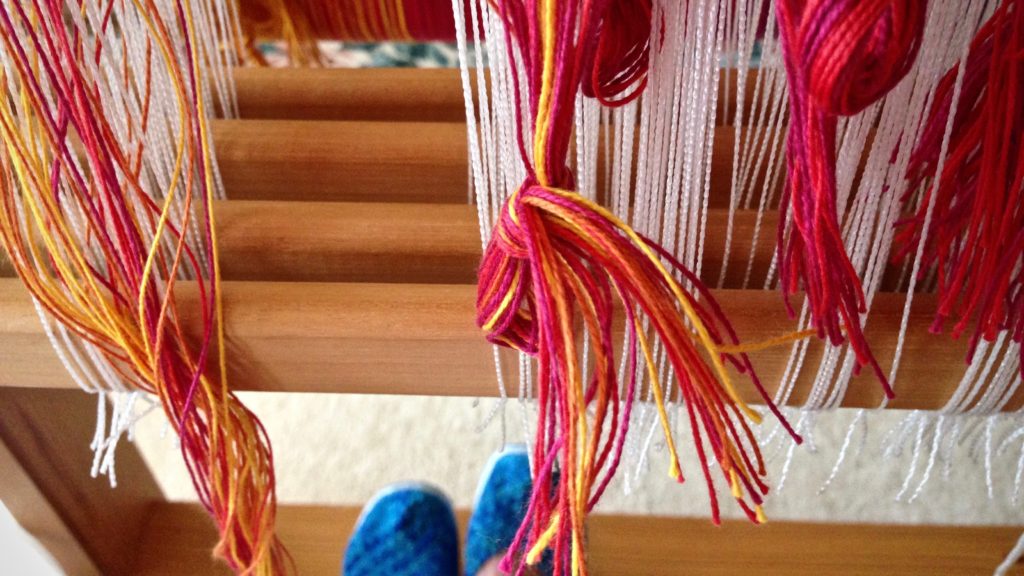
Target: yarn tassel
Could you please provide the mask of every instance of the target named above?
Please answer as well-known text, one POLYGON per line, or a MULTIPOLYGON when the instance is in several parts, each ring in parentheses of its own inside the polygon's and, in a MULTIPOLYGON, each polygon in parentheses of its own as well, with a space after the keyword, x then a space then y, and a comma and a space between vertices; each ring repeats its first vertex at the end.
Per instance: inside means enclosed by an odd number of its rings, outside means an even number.
POLYGON ((856 369, 869 365, 890 399, 894 393, 864 337, 859 316, 867 310, 861 283, 845 249, 838 220, 835 155, 838 117, 856 115, 889 91, 908 73, 916 57, 924 27, 926 3, 901 0, 778 0, 776 10, 790 93, 790 126, 787 141, 787 183, 780 207, 781 215, 778 233, 778 256, 780 279, 788 310, 793 314, 789 298, 802 287, 807 296, 813 325, 819 336, 838 346, 848 340, 856 356, 856 369), (787 215, 792 217, 792 228, 787 235, 787 215))
MULTIPOLYGON (((620 461, 639 382, 637 370, 645 366, 669 452, 669 475, 681 483, 683 479, 653 349, 654 340, 661 344, 691 422, 691 433, 710 495, 713 521, 718 523, 720 514, 709 460, 713 457, 730 492, 753 523, 765 519, 760 507, 767 490, 764 461, 747 420, 759 421, 761 416, 741 400, 727 365, 748 376, 769 408, 800 442, 760 383, 745 352, 763 345, 742 346, 711 293, 668 252, 640 235, 606 209, 574 192, 574 178, 565 165, 576 95, 582 88, 609 104, 637 98, 644 82, 650 28, 649 7, 628 0, 572 1, 541 0, 535 4, 509 0, 495 4, 509 37, 509 51, 518 49, 527 77, 534 132, 532 163, 521 140, 521 152, 529 177, 505 202, 480 266, 476 319, 490 341, 537 357, 539 425, 534 451, 537 473, 527 516, 501 565, 503 570, 521 573, 525 566, 540 561, 546 549, 553 550, 555 574, 587 575, 584 521, 614 475, 620 461), (617 311, 625 315, 627 382, 619 382, 613 325, 617 311), (585 366, 579 356, 585 337, 593 360, 585 366), (639 30, 620 30, 619 25, 643 27, 639 30)), ((804 336, 798 332, 767 343, 780 344, 804 336)))
POLYGON ((180 438, 181 451, 199 498, 216 523, 221 538, 215 552, 238 573, 263 575, 287 573, 288 556, 274 534, 275 484, 270 445, 261 423, 228 390, 216 233, 212 207, 215 185, 203 76, 208 61, 196 39, 196 19, 205 11, 189 2, 109 2, 102 6, 34 0, 27 2, 0 2, 0 33, 9 93, 0 105, 0 236, 17 272, 38 303, 73 334, 95 347, 127 388, 159 395, 167 417, 180 438), (184 315, 175 302, 178 278, 195 278, 203 336, 196 346, 185 340, 184 315), (160 128, 173 135, 158 152, 145 149, 147 132, 160 128), (154 87, 166 86, 166 118, 150 114, 154 87), (186 242, 186 230, 201 236, 202 241, 186 242), (144 62, 144 69, 134 69, 127 63, 144 62), (170 157, 174 169, 162 163, 170 157))
POLYGON ((946 73, 939 84, 921 136, 912 155, 908 173, 909 190, 903 199, 907 205, 924 189, 915 214, 898 224, 902 227, 896 239, 902 249, 894 256, 899 260, 915 253, 923 235, 927 231, 921 273, 937 268, 938 307, 931 330, 939 334, 950 317, 956 319, 950 333, 956 338, 973 326, 967 359, 970 363, 982 338, 992 343, 1000 331, 1007 331, 1013 341, 1020 343, 1024 335, 1024 144, 1021 140, 1024 127, 1024 6, 1017 0, 1004 0, 975 36, 963 67, 963 77, 958 100, 954 102, 959 63, 946 73), (942 141, 951 113, 955 113, 941 175, 936 174, 939 167, 942 141), (924 229, 928 205, 934 205, 928 230, 924 229))

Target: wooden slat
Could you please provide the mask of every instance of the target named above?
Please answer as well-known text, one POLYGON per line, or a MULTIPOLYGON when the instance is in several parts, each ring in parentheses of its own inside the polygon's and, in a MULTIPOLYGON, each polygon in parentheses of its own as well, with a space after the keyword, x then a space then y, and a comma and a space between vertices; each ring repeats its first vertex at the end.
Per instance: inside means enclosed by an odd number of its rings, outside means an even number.
MULTIPOLYGON (((266 281, 370 282, 475 284, 481 246, 475 208, 471 206, 392 203, 245 201, 232 200, 217 203, 218 240, 224 278, 231 280, 266 281)), ((725 287, 737 287, 741 285, 751 251, 756 212, 738 211, 735 216, 733 238, 725 287)), ((728 211, 713 208, 708 215, 704 262, 701 275, 710 282, 716 282, 722 266, 728 211)), ((751 277, 755 283, 762 283, 773 256, 777 214, 766 213, 755 251, 751 277)))
POLYGON ((252 119, 335 120, 464 122, 466 118, 461 79, 457 69, 393 68, 272 68, 247 67, 234 69, 240 118, 252 119))
MULTIPOLYGON (((474 324, 475 287, 467 285, 227 282, 223 288, 231 386, 239 390, 432 395, 447 396, 496 396, 491 350, 474 324)), ((934 297, 918 295, 907 335, 894 408, 938 409, 949 399, 963 372, 966 343, 927 333, 934 297)), ((0 386, 68 387, 72 384, 50 348, 25 291, 16 279, 0 280, 0 386)), ((778 292, 721 290, 715 294, 742 338, 750 342, 774 337, 794 327, 781 304, 778 292)), ((900 294, 879 294, 866 333, 885 369, 896 341, 904 299, 900 294)), ((754 353, 751 358, 769 388, 773 388, 785 369, 789 348, 779 347, 754 353)), ((874 407, 882 397, 878 383, 866 373, 854 378, 845 397, 845 407, 874 407)), ((192 335, 199 336, 197 293, 183 283, 176 295, 192 335)), ((815 342, 790 403, 802 403, 816 378, 813 369, 822 348, 815 342)), ((751 385, 742 385, 741 396, 752 402, 759 400, 751 385)), ((1008 408, 1019 407, 1024 399, 1019 392, 1008 408)))
MULTIPOLYGON (((738 521, 726 521, 719 529, 702 519, 618 516, 597 514, 591 517, 588 526, 590 568, 596 576, 753 575, 832 576, 883 574, 892 576, 973 575, 990 573, 1012 547, 1020 533, 1021 527, 908 526, 790 522, 771 522, 761 527, 738 521)), ((140 558, 138 576, 214 575, 227 574, 226 569, 210 561, 209 548, 215 537, 214 529, 197 506, 186 504, 164 504, 154 507, 141 542, 142 549, 159 551, 140 558)), ((284 506, 278 511, 278 532, 295 559, 299 574, 337 574, 341 568, 345 545, 360 510, 353 507, 284 506)), ((460 528, 463 532, 469 513, 457 511, 460 528)), ((1010 574, 1024 574, 1020 568, 1010 574)))
POLYGON ((0 443, 0 467, 3 471, 3 476, 0 480, 0 499, 25 531, 36 539, 66 573, 85 576, 99 576, 101 573, 85 548, 69 526, 64 523, 59 510, 54 507, 18 460, 4 444, 0 443))
MULTIPOLYGON (((240 200, 284 200, 382 202, 467 203, 469 174, 465 123, 296 121, 277 120, 222 120, 211 123, 218 163, 228 198, 240 200)), ((709 202, 712 207, 727 208, 731 189, 734 128, 716 128, 715 149, 712 159, 709 202)), ((753 187, 757 190, 764 173, 762 169, 753 187)))
POLYGON ((228 197, 234 199, 309 200, 382 202, 389 201, 451 203, 466 203, 468 198, 467 177, 467 152, 465 125, 452 123, 250 121, 229 121, 214 121, 212 129, 219 167, 228 197))
MULTIPOLYGON (((274 68, 244 67, 233 70, 240 118, 246 119, 381 121, 462 122, 466 119, 463 91, 459 70, 454 68, 425 69, 421 68, 274 68)), ((735 112, 737 76, 735 70, 730 70, 719 85, 718 116, 722 124, 731 123, 735 112)), ((756 69, 750 73, 745 91, 748 114, 752 102, 754 82, 757 74, 756 69)), ((471 71, 470 77, 475 87, 476 74, 471 71)), ((476 103, 477 93, 474 87, 472 95, 476 103)))
POLYGON ((232 201, 217 203, 218 243, 224 277, 231 280, 426 283, 474 283, 481 250, 475 209, 467 205, 380 203, 263 202, 232 201))
MULTIPOLYGON (((26 529, 40 540, 70 574, 103 574, 112 576, 132 574, 136 555, 149 553, 137 547, 136 542, 150 505, 163 497, 135 447, 125 441, 119 446, 117 456, 118 488, 112 490, 106 478, 93 479, 89 475, 93 456, 88 444, 95 428, 96 398, 77 390, 52 390, 2 387, 0 391, 0 442, 4 447, 4 464, 0 478, 0 496, 26 529)), ((0 343, 1 355, 6 356, 8 347, 0 343)))

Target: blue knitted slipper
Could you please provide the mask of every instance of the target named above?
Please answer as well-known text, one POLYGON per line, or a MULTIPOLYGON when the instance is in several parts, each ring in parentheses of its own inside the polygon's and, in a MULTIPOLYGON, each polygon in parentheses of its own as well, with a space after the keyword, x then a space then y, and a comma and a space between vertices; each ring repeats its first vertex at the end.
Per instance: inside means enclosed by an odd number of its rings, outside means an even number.
POLYGON ((474 576, 489 559, 504 552, 512 543, 527 510, 532 487, 532 482, 526 445, 511 445, 492 455, 481 477, 473 512, 468 525, 464 576, 474 576))
POLYGON ((437 489, 425 484, 412 483, 393 485, 382 490, 366 505, 357 521, 345 553, 343 572, 344 576, 378 576, 384 574, 396 576, 458 576, 459 563, 457 526, 449 500, 437 489))

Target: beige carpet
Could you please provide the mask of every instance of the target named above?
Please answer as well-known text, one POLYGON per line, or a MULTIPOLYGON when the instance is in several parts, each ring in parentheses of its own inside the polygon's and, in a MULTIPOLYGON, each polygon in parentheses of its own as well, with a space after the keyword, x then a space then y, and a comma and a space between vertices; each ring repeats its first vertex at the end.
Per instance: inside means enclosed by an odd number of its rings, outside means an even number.
MULTIPOLYGON (((490 453, 502 444, 501 424, 497 419, 481 432, 477 430, 495 401, 458 398, 299 394, 241 394, 264 423, 272 440, 276 456, 280 501, 287 503, 361 504, 383 485, 402 480, 420 480, 434 483, 450 494, 457 506, 470 507, 481 467, 490 453)), ((931 480, 914 503, 895 502, 910 461, 910 445, 901 458, 883 459, 878 447, 884 437, 907 413, 894 411, 870 416, 864 451, 848 460, 833 485, 819 495, 819 490, 831 470, 853 413, 845 410, 819 416, 814 437, 815 448, 799 448, 783 487, 772 494, 765 508, 770 518, 854 522, 1024 525, 1024 507, 1011 505, 1009 497, 1016 460, 1009 455, 995 460, 996 498, 987 497, 980 451, 972 460, 969 445, 960 450, 946 478, 941 461, 934 466, 931 480)), ((602 511, 693 516, 708 516, 707 491, 692 453, 684 454, 684 469, 689 481, 680 487, 667 477, 667 460, 663 446, 653 443, 647 471, 640 474, 640 485, 627 496, 620 481, 610 488, 600 507, 602 511)), ((194 495, 171 434, 160 434, 165 428, 158 415, 140 423, 136 440, 169 499, 192 500, 194 495)), ((506 414, 509 441, 523 441, 521 410, 516 401, 509 401, 506 414)), ((772 486, 778 486, 784 452, 770 462, 772 486)), ((737 514, 724 492, 723 512, 730 517, 737 514)), ((922 473, 927 463, 923 457, 916 468, 922 473)), ((688 437, 681 432, 677 436, 684 447, 688 437)))

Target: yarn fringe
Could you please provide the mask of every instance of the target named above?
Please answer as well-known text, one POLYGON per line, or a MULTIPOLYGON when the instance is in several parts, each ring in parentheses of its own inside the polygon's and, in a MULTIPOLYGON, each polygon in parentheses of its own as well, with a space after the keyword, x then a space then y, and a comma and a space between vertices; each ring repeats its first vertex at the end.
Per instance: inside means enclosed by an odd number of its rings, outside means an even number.
MULTIPOLYGON (((70 336, 83 342, 63 345, 65 365, 101 394, 106 386, 156 395, 180 439, 181 451, 200 500, 214 520, 221 535, 215 553, 240 574, 284 574, 290 560, 274 533, 276 502, 272 451, 261 423, 228 389, 213 201, 218 192, 207 116, 214 106, 208 74, 219 56, 210 52, 208 16, 216 10, 198 0, 136 0, 132 2, 82 3, 0 1, 1 56, 9 94, 0 104, 0 237, 13 265, 40 308, 61 327, 55 331, 46 323, 52 341, 70 336), (196 346, 185 338, 186 316, 176 296, 192 295, 204 331, 196 346), (193 279, 195 291, 180 286, 182 278, 193 279)), ((99 459, 95 471, 112 471, 113 447, 99 430, 93 445, 99 459)), ((111 430, 114 443, 129 422, 131 406, 117 404, 111 430)), ((102 393, 97 406, 102 424, 106 406, 102 393)))
POLYGON ((919 200, 915 213, 899 223, 897 260, 912 256, 926 233, 921 275, 936 269, 939 303, 931 330, 939 334, 951 317, 955 322, 950 332, 954 338, 971 329, 967 362, 972 360, 981 341, 993 342, 1002 331, 1008 332, 1013 342, 1021 343, 1024 336, 1024 146, 1020 138, 1024 131, 1024 8, 1017 0, 1004 0, 974 38, 964 65, 962 87, 954 108, 954 88, 960 67, 959 62, 942 78, 908 171, 909 190, 903 199, 905 206, 919 200), (950 114, 955 114, 945 163, 939 175, 941 144, 950 114), (928 205, 935 206, 928 230, 924 230, 928 205))

